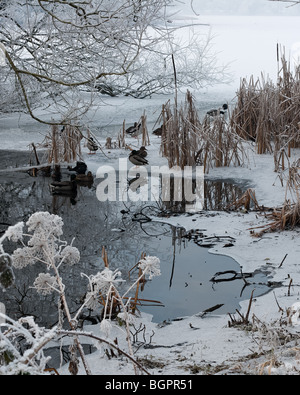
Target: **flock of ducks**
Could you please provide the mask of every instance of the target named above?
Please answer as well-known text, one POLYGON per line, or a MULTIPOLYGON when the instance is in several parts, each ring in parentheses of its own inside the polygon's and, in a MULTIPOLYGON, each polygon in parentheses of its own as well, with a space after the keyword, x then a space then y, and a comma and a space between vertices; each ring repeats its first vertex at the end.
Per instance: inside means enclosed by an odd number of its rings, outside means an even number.
POLYGON ((54 180, 50 185, 50 189, 53 194, 72 197, 75 197, 77 193, 77 189, 78 185, 83 186, 92 187, 94 180, 94 178, 91 172, 87 170, 87 165, 83 162, 77 160, 76 166, 72 168, 71 166, 66 169, 71 173, 70 180, 61 181, 60 179, 54 180))
MULTIPOLYGON (((51 184, 51 189, 53 193, 58 193, 63 194, 77 191, 77 185, 85 185, 89 186, 93 184, 94 179, 92 174, 89 170, 87 173, 87 166, 84 162, 78 161, 75 167, 68 167, 68 170, 73 173, 70 181, 53 181, 51 184)), ((128 158, 130 162, 136 166, 142 166, 150 164, 146 158, 148 154, 146 147, 142 146, 139 150, 132 150, 128 158)), ((136 122, 126 130, 126 134, 132 137, 137 137, 141 132, 142 124, 136 122)), ((213 118, 221 115, 225 116, 228 109, 228 104, 224 104, 220 109, 213 109, 207 112, 206 115, 213 118)), ((89 150, 89 154, 95 154, 98 150, 100 148, 92 136, 87 139, 87 147, 89 150)), ((162 125, 153 131, 153 134, 157 136, 162 136, 164 129, 164 125, 162 125)))

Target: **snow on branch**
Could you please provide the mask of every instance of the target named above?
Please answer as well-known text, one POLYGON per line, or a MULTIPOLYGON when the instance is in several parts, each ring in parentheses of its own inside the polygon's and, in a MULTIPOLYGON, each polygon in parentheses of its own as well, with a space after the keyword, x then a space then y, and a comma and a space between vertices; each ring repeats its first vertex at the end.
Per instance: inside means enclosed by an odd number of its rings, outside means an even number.
POLYGON ((16 103, 34 119, 42 123, 55 125, 76 123, 83 117, 102 91, 113 95, 128 95, 142 99, 155 93, 170 93, 174 87, 174 79, 171 58, 176 58, 179 87, 191 86, 198 88, 227 79, 225 67, 217 67, 216 55, 212 54, 209 33, 207 39, 193 35, 191 29, 186 26, 177 27, 170 23, 173 0, 94 0, 73 2, 58 0, 18 1, 14 0, 0 7, 0 66, 3 62, 3 75, 0 79, 0 88, 6 90, 11 102, 0 102, 0 109, 16 103), (47 109, 48 119, 40 117, 35 110, 41 106, 47 109), (190 29, 188 43, 180 42, 180 38, 187 35, 180 29, 190 29), (59 114, 61 119, 53 119, 53 113, 59 114))

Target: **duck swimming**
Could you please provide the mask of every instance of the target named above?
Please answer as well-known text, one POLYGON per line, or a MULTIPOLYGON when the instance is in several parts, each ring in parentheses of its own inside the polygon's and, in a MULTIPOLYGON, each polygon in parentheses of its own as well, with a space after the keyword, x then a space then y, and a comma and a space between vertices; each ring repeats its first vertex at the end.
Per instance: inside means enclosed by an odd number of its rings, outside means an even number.
POLYGON ((68 169, 69 171, 73 171, 80 175, 85 175, 87 169, 87 165, 83 162, 77 161, 76 164, 77 165, 73 168, 69 166, 68 169))
POLYGON ((86 175, 84 174, 77 174, 75 180, 77 181, 89 183, 92 183, 94 179, 92 173, 89 171, 86 175))
POLYGON ((54 193, 60 194, 61 193, 69 193, 76 192, 77 188, 77 184, 76 184, 75 180, 71 180, 73 181, 55 181, 50 184, 51 192, 54 193))

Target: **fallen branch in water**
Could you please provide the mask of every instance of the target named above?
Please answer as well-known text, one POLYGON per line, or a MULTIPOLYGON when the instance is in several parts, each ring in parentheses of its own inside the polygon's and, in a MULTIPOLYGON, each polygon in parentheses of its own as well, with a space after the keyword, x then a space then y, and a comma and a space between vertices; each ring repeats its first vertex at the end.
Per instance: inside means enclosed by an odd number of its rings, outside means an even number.
POLYGON ((203 311, 199 316, 201 318, 202 318, 208 313, 209 313, 213 312, 217 310, 223 306, 225 305, 223 304, 218 304, 214 306, 203 311))

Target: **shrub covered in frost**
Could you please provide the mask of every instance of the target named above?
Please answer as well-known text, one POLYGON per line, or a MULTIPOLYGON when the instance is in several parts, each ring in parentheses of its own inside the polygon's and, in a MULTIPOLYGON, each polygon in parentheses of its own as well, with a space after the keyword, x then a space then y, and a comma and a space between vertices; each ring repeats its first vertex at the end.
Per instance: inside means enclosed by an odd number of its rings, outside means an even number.
MULTIPOLYGON (((102 271, 90 276, 82 274, 88 281, 88 289, 81 307, 72 315, 69 308, 65 292, 65 286, 60 275, 60 266, 65 265, 74 265, 80 262, 80 254, 77 248, 61 239, 63 232, 63 221, 59 216, 44 212, 37 212, 30 217, 26 224, 21 222, 14 226, 9 227, 0 240, 0 261, 8 264, 10 271, 12 266, 16 269, 23 269, 38 262, 44 264, 45 270, 39 274, 32 285, 39 294, 47 295, 55 291, 59 296, 57 327, 50 329, 40 328, 31 317, 21 318, 17 322, 0 313, 0 374, 43 374, 48 360, 44 355, 43 349, 52 339, 59 338, 62 334, 73 337, 72 349, 78 351, 83 365, 87 374, 91 373, 86 360, 83 349, 78 336, 92 336, 77 329, 80 316, 84 309, 95 310, 102 304, 104 311, 100 329, 107 339, 97 338, 100 343, 110 344, 116 349, 115 345, 107 340, 113 327, 112 304, 117 303, 119 310, 118 318, 125 322, 126 331, 125 335, 128 345, 130 358, 134 365, 136 373, 138 364, 134 359, 131 343, 129 326, 133 321, 133 317, 130 307, 131 298, 127 296, 129 292, 143 277, 147 276, 151 279, 155 276, 160 275, 160 262, 158 258, 149 256, 142 259, 139 264, 139 279, 121 296, 119 292, 119 287, 124 281, 119 270, 112 271, 107 266, 102 271), (6 239, 15 242, 21 243, 21 247, 17 248, 11 256, 5 253, 3 245, 6 239), (67 331, 63 329, 63 317, 66 317, 71 330, 67 331), (19 339, 24 339, 23 347, 19 347, 19 339), (27 233, 24 231, 27 226, 27 233)), ((72 353, 69 371, 76 375, 78 363, 76 353, 72 353)), ((120 354, 127 354, 119 349, 120 354)), ((1 273, 3 263, 0 267, 1 273)))

